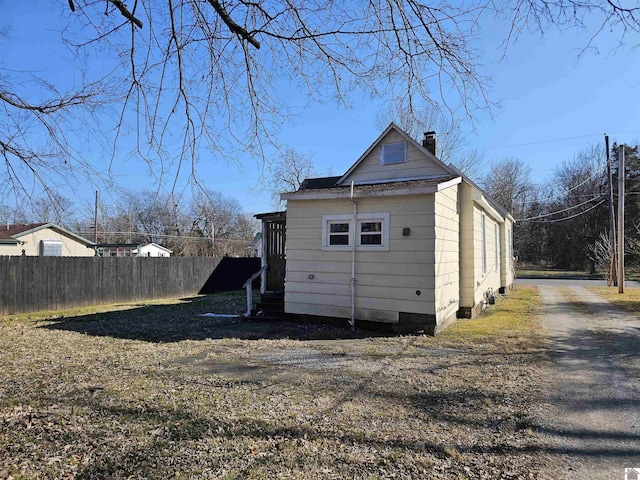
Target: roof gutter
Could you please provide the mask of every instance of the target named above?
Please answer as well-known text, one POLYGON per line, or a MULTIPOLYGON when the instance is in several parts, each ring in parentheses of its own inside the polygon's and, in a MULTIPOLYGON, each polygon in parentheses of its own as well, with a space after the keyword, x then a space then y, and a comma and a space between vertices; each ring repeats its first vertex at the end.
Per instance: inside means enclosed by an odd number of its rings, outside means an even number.
POLYGON ((494 218, 499 220, 504 221, 510 217, 512 221, 514 219, 508 214, 504 215, 497 211, 482 193, 476 189, 472 189, 472 200, 479 204, 494 218))

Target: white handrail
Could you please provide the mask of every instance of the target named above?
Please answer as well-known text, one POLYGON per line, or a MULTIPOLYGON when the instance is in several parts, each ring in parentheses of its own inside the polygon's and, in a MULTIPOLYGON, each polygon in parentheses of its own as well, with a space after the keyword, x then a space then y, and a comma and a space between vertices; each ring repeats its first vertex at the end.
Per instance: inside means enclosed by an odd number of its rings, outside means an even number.
POLYGON ((246 288, 247 296, 247 310, 244 316, 247 317, 251 315, 252 301, 252 284, 255 279, 262 274, 262 272, 266 270, 267 266, 266 265, 262 267, 247 280, 243 285, 244 288, 246 288))

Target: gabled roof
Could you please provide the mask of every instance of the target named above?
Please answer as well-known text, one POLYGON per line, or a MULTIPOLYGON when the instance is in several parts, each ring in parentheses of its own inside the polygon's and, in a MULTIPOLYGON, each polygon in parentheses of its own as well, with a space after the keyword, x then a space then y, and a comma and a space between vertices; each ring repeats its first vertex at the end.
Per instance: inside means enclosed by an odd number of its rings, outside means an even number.
POLYGON ((45 223, 17 224, 0 225, 0 234, 16 240, 23 236, 48 228, 58 231, 77 240, 78 242, 83 243, 88 246, 94 246, 93 242, 68 230, 61 226, 51 222, 45 223))
POLYGON ((406 141, 443 170, 445 174, 426 177, 417 177, 387 180, 381 180, 361 181, 354 184, 354 195, 363 196, 375 196, 432 193, 462 182, 466 183, 471 186, 474 192, 474 199, 499 216, 515 221, 508 211, 453 165, 446 164, 439 159, 430 151, 401 128, 392 122, 347 171, 341 176, 322 177, 305 179, 298 191, 281 194, 281 199, 302 199, 341 198, 350 196, 350 185, 346 180, 381 142, 393 130, 402 136, 406 141))
POLYGON ((428 157, 429 159, 442 168, 451 175, 456 176, 461 174, 457 171, 456 171, 436 157, 435 155, 414 139, 405 131, 393 122, 392 121, 389 125, 379 136, 373 143, 346 172, 345 174, 341 176, 337 183, 339 184, 345 181, 348 176, 366 159, 373 149, 377 147, 391 130, 394 130, 398 133, 408 142, 428 157))

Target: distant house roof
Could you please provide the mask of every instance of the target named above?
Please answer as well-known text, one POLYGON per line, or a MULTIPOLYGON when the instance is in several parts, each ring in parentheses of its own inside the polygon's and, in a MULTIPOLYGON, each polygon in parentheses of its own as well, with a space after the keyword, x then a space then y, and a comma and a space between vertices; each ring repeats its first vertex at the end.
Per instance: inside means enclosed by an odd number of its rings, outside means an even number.
POLYGON ((0 244, 16 244, 20 242, 16 239, 15 239, 9 235, 1 231, 0 232, 0 244))
POLYGON ((22 234, 31 230, 36 230, 43 226, 48 224, 46 223, 31 223, 29 224, 14 224, 0 225, 0 233, 3 233, 11 237, 22 234))
POLYGON ((149 247, 154 248, 154 247, 161 250, 165 251, 168 253, 173 253, 172 250, 153 242, 146 244, 141 246, 141 248, 145 248, 149 247))
POLYGON ((141 244, 135 243, 99 243, 95 245, 98 248, 137 248, 142 245, 141 244))
MULTIPOLYGON (((68 230, 61 226, 51 222, 47 222, 45 223, 15 224, 0 225, 0 242, 5 238, 16 240, 25 235, 49 228, 63 233, 88 246, 96 245, 93 242, 68 230)), ((5 241, 2 243, 10 243, 5 241)))

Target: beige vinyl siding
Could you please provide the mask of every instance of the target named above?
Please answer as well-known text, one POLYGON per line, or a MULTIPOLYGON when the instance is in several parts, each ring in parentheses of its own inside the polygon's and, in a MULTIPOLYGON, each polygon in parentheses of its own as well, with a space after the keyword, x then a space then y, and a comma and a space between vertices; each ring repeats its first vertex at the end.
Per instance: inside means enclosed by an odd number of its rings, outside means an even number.
POLYGON ((6 249, 1 249, 0 252, 5 255, 21 255, 24 248, 26 256, 39 256, 39 245, 41 240, 60 240, 62 243, 62 256, 94 256, 95 252, 93 248, 89 248, 84 244, 79 242, 75 239, 51 228, 46 228, 32 233, 20 236, 18 240, 25 243, 12 249, 12 253, 5 253, 6 249))
POLYGON ((474 249, 475 253, 474 272, 475 281, 474 298, 474 306, 482 301, 486 291, 491 288, 497 293, 501 283, 500 267, 496 268, 494 257, 495 242, 500 240, 495 235, 495 227, 496 221, 486 212, 474 204, 473 210, 474 226, 474 249), (483 267, 483 244, 482 220, 483 216, 485 223, 486 259, 486 273, 483 267))
POLYGON ((474 233, 474 204, 472 198, 472 187, 465 182, 459 184, 460 218, 460 306, 465 307, 473 307, 475 304, 474 300, 475 286, 475 259, 476 255, 474 233))
MULTIPOLYGON (((378 198, 357 198, 358 214, 389 213, 389 251, 356 251, 356 319, 385 322, 398 322, 398 312, 422 313, 435 315, 434 291, 434 195, 418 195, 378 198), (402 231, 406 226, 412 230, 410 236, 403 236, 402 231), (418 289, 422 295, 415 294, 418 289)), ((287 206, 287 244, 286 248, 287 268, 285 288, 285 309, 287 313, 349 318, 351 313, 351 250, 333 251, 322 248, 322 216, 353 214, 353 204, 347 199, 330 200, 289 200, 287 206)))
POLYGON ((458 186, 453 186, 435 194, 434 206, 435 210, 435 290, 436 322, 441 323, 456 313, 459 307, 460 286, 459 281, 459 251, 460 245, 458 203, 458 186))
POLYGON ((14 256, 21 255, 21 252, 24 247, 19 244, 0 244, 0 255, 5 256, 14 256))
POLYGON ((372 151, 367 156, 350 175, 346 178, 344 183, 367 181, 375 181, 391 179, 419 177, 449 174, 441 166, 435 163, 413 145, 408 142, 406 144, 406 162, 387 165, 381 165, 380 158, 381 146, 389 143, 406 142, 405 137, 392 129, 372 151))
POLYGON ((460 186, 460 306, 472 308, 482 301, 484 293, 491 287, 495 294, 508 278, 508 274, 505 270, 506 253, 505 240, 505 225, 503 219, 494 217, 495 212, 485 210, 473 200, 473 187, 464 182, 460 186), (483 271, 482 220, 483 214, 485 219, 486 263, 486 272, 483 271), (496 242, 500 259, 497 265, 495 260, 496 242), (498 236, 496 236, 496 224, 498 236))

